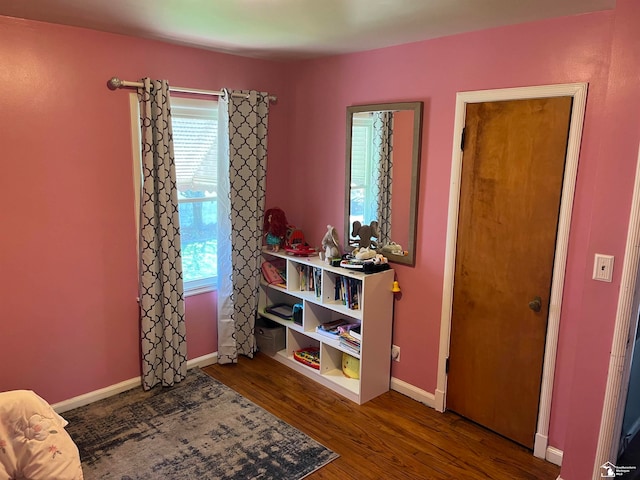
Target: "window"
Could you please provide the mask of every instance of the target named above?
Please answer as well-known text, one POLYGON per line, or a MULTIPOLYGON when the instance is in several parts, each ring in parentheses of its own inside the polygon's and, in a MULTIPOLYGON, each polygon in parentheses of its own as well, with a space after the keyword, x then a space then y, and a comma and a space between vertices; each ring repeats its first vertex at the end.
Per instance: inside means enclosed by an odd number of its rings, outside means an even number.
POLYGON ((378 218, 375 209, 376 201, 374 197, 373 158, 374 153, 373 142, 373 117, 368 113, 354 114, 352 126, 351 179, 350 192, 350 213, 349 224, 351 225, 357 220, 364 224, 378 218))
POLYGON ((172 123, 180 222, 184 287, 184 292, 192 294, 213 289, 216 283, 217 269, 217 158, 218 149, 217 101, 176 98, 172 97, 171 102, 172 123))

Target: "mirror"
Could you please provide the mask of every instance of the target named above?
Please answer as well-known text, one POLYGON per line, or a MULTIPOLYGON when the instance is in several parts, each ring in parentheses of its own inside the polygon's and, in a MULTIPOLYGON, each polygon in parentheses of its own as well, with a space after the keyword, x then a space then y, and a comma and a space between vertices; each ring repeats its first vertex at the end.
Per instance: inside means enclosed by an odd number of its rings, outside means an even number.
POLYGON ((345 249, 348 251, 358 246, 359 237, 354 230, 354 221, 364 226, 371 226, 372 222, 377 222, 378 237, 373 239, 377 250, 392 262, 414 266, 415 260, 416 227, 423 102, 396 103, 352 106, 347 107, 346 156, 345 249))

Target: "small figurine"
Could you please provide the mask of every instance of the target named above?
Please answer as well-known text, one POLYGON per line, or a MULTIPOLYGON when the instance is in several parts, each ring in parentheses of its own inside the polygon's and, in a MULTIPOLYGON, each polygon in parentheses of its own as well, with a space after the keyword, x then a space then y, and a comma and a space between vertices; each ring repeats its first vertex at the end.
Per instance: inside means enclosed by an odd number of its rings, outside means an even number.
POLYGON ((351 236, 354 237, 359 236, 359 239, 357 245, 360 248, 368 248, 370 247, 375 249, 377 247, 377 243, 371 239, 372 237, 377 239, 379 235, 378 226, 378 222, 374 220, 368 225, 363 225, 358 221, 353 221, 353 230, 351 236))
POLYGON ((323 238, 321 243, 324 250, 320 252, 320 258, 327 263, 331 263, 332 258, 333 259, 341 258, 339 242, 339 238, 336 229, 332 225, 327 225, 327 231, 323 238))
POLYGON ((264 216, 263 229, 267 248, 273 251, 278 252, 287 234, 288 223, 284 211, 278 208, 267 209, 264 216))

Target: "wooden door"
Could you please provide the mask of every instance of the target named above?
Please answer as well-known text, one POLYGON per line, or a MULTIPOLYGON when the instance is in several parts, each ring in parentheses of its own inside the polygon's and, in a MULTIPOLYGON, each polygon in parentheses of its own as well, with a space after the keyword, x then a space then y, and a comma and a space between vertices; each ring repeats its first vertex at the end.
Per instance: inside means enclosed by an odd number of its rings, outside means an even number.
POLYGON ((446 407, 529 448, 533 448, 536 427, 556 237, 572 100, 571 96, 539 99, 467 104, 456 253, 446 407))

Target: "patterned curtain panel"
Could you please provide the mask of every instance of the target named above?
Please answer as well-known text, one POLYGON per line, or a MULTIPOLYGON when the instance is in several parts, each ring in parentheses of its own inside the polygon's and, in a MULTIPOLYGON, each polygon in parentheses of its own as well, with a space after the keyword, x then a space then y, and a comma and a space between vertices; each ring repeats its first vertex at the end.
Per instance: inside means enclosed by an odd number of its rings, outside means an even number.
POLYGON ((220 136, 218 202, 218 363, 236 363, 239 353, 252 358, 256 350, 254 331, 260 275, 260 255, 262 243, 262 224, 264 212, 267 151, 267 126, 269 103, 268 94, 254 91, 226 92, 219 100, 219 126, 220 136))
POLYGON ((391 241, 391 218, 392 184, 392 148, 393 112, 375 112, 373 115, 373 141, 374 163, 373 169, 375 181, 373 198, 375 199, 379 231, 378 244, 383 246, 391 241))
POLYGON ((158 384, 169 387, 185 378, 187 355, 182 272, 177 194, 168 87, 167 82, 144 78, 144 86, 138 89, 141 117, 142 167, 142 186, 140 218, 140 282, 142 380, 143 388, 147 390, 158 384))

